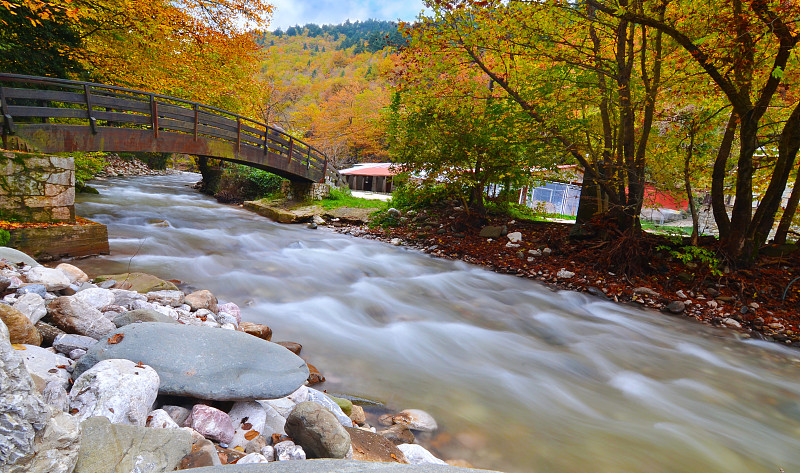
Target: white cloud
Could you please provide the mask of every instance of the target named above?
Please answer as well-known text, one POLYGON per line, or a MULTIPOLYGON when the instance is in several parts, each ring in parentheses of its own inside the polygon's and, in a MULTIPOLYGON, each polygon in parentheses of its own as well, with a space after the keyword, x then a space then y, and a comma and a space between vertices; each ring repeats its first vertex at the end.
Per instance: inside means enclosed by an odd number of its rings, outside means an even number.
POLYGON ((354 21, 363 21, 368 19, 391 20, 401 19, 411 22, 423 8, 422 0, 392 0, 388 1, 370 0, 314 0, 310 1, 294 0, 273 0, 274 11, 270 29, 275 29, 279 27, 283 29, 295 25, 303 25, 307 23, 326 24, 339 24, 347 20, 354 21))

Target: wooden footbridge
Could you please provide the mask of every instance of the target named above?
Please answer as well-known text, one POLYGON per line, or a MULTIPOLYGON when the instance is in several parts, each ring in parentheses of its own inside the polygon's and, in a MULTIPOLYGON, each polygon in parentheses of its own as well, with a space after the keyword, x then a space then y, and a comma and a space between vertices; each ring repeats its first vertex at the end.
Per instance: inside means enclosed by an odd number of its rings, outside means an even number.
POLYGON ((273 127, 218 108, 169 96, 101 84, 49 78, 0 73, 0 106, 2 114, 2 135, 4 147, 46 153, 82 151, 183 153, 220 159, 266 170, 296 182, 323 182, 327 173, 337 180, 338 172, 330 166, 325 155, 307 143, 273 127))

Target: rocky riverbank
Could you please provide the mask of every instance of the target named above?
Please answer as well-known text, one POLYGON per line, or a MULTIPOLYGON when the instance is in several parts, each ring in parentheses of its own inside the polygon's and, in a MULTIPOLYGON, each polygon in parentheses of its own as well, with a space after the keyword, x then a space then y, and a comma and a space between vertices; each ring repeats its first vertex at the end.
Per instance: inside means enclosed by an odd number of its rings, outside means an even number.
POLYGON ((172 169, 156 170, 150 168, 147 164, 136 158, 130 159, 123 159, 115 154, 108 154, 105 159, 106 163, 102 171, 96 178, 131 176, 164 175, 173 174, 178 171, 172 169))
POLYGON ((140 272, 90 277, 77 267, 66 263, 48 269, 18 251, 0 247, 0 365, 2 385, 0 410, 5 421, 0 427, 0 465, 3 472, 156 472, 205 467, 202 471, 245 471, 231 464, 263 463, 257 471, 287 471, 282 464, 291 460, 299 461, 291 471, 333 472, 343 467, 394 472, 420 471, 412 465, 424 465, 432 471, 457 472, 466 470, 448 465, 419 443, 434 439, 439 426, 426 412, 412 408, 394 414, 379 404, 352 402, 309 387, 325 378, 298 356, 302 347, 292 342, 273 343, 270 327, 242 321, 239 308, 234 302, 222 302, 206 289, 185 294, 173 283, 140 272), (383 466, 353 464, 352 460, 383 462, 383 466), (313 458, 333 458, 341 461, 317 461, 313 458))
POLYGON ((731 272, 721 269, 717 274, 700 261, 685 261, 655 248, 668 242, 662 236, 651 235, 643 242, 652 249, 652 259, 641 274, 625 275, 604 269, 601 263, 604 247, 601 241, 570 241, 568 224, 512 220, 493 216, 476 225, 460 208, 449 207, 404 213, 389 208, 386 220, 394 224, 379 226, 330 224, 337 231, 363 238, 382 240, 398 246, 407 246, 440 258, 457 259, 492 270, 538 281, 553 288, 584 292, 603 299, 655 309, 668 315, 687 317, 709 325, 733 330, 738 337, 765 340, 800 348, 800 280, 800 251, 790 248, 787 252, 764 257, 752 268, 731 272))

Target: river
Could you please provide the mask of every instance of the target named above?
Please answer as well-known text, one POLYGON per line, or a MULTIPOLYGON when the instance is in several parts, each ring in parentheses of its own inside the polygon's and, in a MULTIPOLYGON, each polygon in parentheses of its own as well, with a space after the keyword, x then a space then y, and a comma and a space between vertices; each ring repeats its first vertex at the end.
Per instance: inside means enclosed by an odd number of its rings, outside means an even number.
POLYGON ((78 196, 77 214, 108 225, 112 255, 76 262, 91 274, 142 271, 210 290, 221 299, 241 305, 244 319, 270 325, 277 339, 303 343, 303 354, 328 377, 323 389, 380 400, 397 409, 422 408, 437 418, 443 432, 433 445, 442 456, 466 459, 475 465, 515 473, 544 472, 762 472, 800 472, 800 352, 764 342, 740 342, 730 332, 572 292, 556 292, 529 280, 493 273, 465 263, 436 259, 413 250, 303 226, 278 224, 239 208, 224 205, 187 187, 199 179, 197 175, 183 174, 173 176, 118 178, 93 183, 102 194, 78 196))

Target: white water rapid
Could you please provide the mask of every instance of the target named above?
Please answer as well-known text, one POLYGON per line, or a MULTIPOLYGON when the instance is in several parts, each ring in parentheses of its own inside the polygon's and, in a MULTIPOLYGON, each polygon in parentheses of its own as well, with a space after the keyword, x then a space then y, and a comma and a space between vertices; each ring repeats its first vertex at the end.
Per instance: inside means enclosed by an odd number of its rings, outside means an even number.
POLYGON ((398 409, 421 408, 434 415, 445 434, 435 446, 445 458, 465 458, 476 466, 515 473, 748 472, 800 472, 800 352, 764 342, 740 342, 729 332, 571 292, 554 292, 534 282, 451 261, 435 259, 415 251, 302 226, 278 224, 244 210, 220 204, 186 186, 200 179, 197 175, 113 179, 94 183, 102 195, 79 195, 78 214, 108 225, 112 255, 76 262, 91 274, 141 271, 211 290, 221 299, 241 305, 244 319, 270 325, 277 339, 303 343, 303 354, 328 377, 323 389, 381 400, 398 409))

